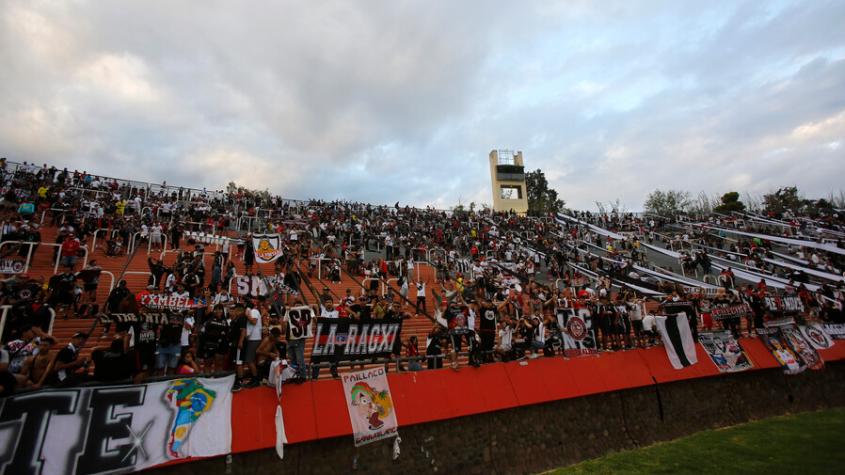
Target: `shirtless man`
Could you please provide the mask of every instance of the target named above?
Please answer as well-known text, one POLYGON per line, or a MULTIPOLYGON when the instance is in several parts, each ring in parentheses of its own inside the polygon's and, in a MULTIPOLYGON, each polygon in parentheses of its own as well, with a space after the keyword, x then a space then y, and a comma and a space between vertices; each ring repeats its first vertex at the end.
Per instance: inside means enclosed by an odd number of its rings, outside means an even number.
POLYGON ((51 351, 55 343, 54 339, 48 336, 39 341, 37 354, 29 357, 25 360, 22 372, 26 375, 28 384, 34 389, 38 389, 48 382, 52 370, 53 362, 55 355, 51 351))

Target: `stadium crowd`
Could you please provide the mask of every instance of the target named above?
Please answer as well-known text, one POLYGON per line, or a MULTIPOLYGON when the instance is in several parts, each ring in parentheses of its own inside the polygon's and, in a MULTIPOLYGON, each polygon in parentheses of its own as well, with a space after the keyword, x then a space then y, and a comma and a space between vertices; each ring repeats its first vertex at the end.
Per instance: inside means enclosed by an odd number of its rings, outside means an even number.
MULTIPOLYGON (((318 377, 322 365, 311 365, 305 359, 307 340, 293 337, 289 309, 307 307, 318 317, 356 320, 429 319, 432 325, 424 340, 405 332, 393 347, 391 360, 377 362, 401 371, 485 363, 568 354, 569 315, 590 314, 590 339, 579 348, 585 351, 619 351, 658 344, 653 317, 684 304, 692 332, 720 328, 745 336, 779 314, 767 302, 770 298, 799 297, 804 309, 795 318, 844 322, 843 254, 730 234, 732 228, 773 236, 818 239, 827 229, 836 236, 831 244, 842 249, 843 218, 838 215, 824 216, 824 222, 788 216, 784 224, 745 222, 734 217, 710 216, 695 221, 619 213, 575 213, 567 220, 482 211, 422 209, 343 202, 295 201, 234 187, 221 192, 128 182, 45 165, 7 164, 3 158, 0 265, 8 277, 0 283, 0 304, 8 306, 0 356, 0 393, 89 382, 140 381, 156 376, 234 371, 240 376, 236 388, 259 385, 278 359, 287 359, 295 382, 318 377), (145 288, 132 288, 123 277, 102 293, 104 269, 92 256, 99 251, 111 262, 120 263, 146 251, 149 276, 145 288), (270 267, 257 264, 254 234, 281 235, 281 256, 270 267), (94 318, 90 331, 74 333, 69 341, 58 341, 50 332, 52 319, 94 318), (30 257, 46 246, 52 248, 55 273, 34 278, 27 273, 30 257), (750 311, 715 319, 713 308, 746 306, 750 311), (56 229, 55 242, 43 242, 42 226, 56 229), (434 278, 426 278, 422 268, 434 269, 434 278), (80 350, 94 346, 89 360, 80 350), (339 284, 347 284, 342 293, 331 290, 339 284)), ((339 362, 332 362, 329 371, 337 377, 339 362)))

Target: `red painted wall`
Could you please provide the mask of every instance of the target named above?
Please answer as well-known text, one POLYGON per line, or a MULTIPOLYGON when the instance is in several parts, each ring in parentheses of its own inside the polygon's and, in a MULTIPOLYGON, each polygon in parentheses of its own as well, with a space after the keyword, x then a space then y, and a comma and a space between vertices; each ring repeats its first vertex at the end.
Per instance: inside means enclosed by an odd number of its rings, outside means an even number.
MULTIPOLYGON (((392 374, 388 376, 400 427, 557 400, 675 381, 716 376, 720 374, 701 346, 697 344, 698 364, 679 370, 672 369, 663 347, 607 353, 566 359, 558 357, 529 360, 525 366, 517 362, 485 365, 479 368, 465 367, 457 372, 447 369, 410 373, 392 374)), ((320 439, 348 435, 352 433, 340 380, 325 380, 301 385, 285 385, 282 400, 286 431, 290 444, 320 439)), ((232 450, 237 453, 274 447, 275 441, 275 391, 269 388, 257 388, 236 393, 233 402, 232 426, 233 434, 232 450)), ((743 338, 740 342, 757 370, 778 367, 776 360, 757 338, 743 338)), ((845 360, 845 342, 840 342, 832 349, 819 352, 826 361, 845 360)))

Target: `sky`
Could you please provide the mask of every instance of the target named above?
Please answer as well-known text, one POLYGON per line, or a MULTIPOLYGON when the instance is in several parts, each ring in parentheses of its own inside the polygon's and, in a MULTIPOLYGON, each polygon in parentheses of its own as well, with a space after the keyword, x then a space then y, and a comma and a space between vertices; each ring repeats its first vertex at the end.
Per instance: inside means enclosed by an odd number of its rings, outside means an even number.
POLYGON ((328 0, 319 2, 206 0, 201 2, 65 0, 2 0, 0 6, 0 156, 124 178, 220 190, 229 181, 293 198, 337 199, 446 208, 462 203, 492 203, 488 158, 491 149, 522 150, 527 170, 541 169, 569 207, 595 210, 597 202, 620 201, 627 210, 638 210, 653 189, 680 189, 712 195, 734 190, 759 195, 792 184, 811 198, 845 189, 845 1, 779 1, 480 1, 328 0))

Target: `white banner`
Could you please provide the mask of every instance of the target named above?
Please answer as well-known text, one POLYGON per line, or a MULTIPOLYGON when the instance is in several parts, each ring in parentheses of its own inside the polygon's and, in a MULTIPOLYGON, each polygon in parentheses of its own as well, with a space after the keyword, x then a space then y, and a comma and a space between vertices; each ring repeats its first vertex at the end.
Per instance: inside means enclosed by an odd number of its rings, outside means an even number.
POLYGON ((91 387, 45 390, 8 397, 0 402, 0 473, 17 474, 129 473, 138 471, 180 458, 219 456, 231 452, 231 415, 233 375, 225 378, 190 378, 136 385, 91 387))
POLYGON ((374 369, 361 371, 343 375, 343 388, 353 432, 354 440, 356 447, 398 435, 398 424, 396 414, 389 387, 385 369, 382 367, 374 369))
POLYGON ((808 325, 803 325, 799 326, 801 333, 804 337, 811 345, 811 346, 817 350, 823 350, 832 348, 834 346, 834 342, 824 330, 820 324, 812 324, 808 325))
POLYGON ((255 257, 255 262, 260 264, 265 263, 270 263, 274 261, 282 255, 282 241, 279 234, 257 234, 252 236, 253 242, 253 246, 255 257))

